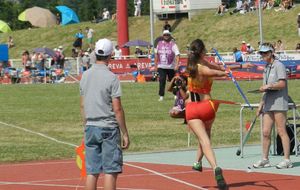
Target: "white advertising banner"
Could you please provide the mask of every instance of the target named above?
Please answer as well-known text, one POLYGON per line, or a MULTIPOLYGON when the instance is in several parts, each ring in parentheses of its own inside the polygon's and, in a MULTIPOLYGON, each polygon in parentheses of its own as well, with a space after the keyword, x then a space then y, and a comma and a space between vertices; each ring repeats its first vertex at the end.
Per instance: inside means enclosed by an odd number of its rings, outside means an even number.
POLYGON ((181 12, 186 12, 190 9, 190 5, 189 0, 160 0, 160 8, 164 11, 168 11, 172 12, 176 11, 181 12))

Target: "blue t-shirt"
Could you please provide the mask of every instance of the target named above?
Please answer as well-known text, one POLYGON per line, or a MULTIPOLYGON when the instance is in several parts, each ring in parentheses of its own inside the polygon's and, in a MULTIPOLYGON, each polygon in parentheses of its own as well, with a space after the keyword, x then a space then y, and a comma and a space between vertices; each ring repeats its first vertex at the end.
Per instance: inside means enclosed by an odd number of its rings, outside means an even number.
POLYGON ((83 34, 79 32, 77 33, 76 33, 75 37, 78 38, 82 38, 80 39, 84 38, 84 34, 83 34))
POLYGON ((233 53, 234 57, 236 62, 243 62, 242 52, 241 51, 237 51, 233 53))

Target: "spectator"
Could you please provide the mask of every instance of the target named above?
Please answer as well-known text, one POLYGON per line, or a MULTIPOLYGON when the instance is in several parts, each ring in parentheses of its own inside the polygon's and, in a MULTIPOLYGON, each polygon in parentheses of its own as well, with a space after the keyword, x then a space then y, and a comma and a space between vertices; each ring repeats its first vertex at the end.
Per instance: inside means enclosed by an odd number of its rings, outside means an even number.
POLYGON ((95 23, 97 23, 105 21, 110 19, 110 13, 107 8, 103 8, 103 9, 101 12, 100 10, 97 18, 94 16, 93 20, 90 22, 95 23))
POLYGON ((89 53, 88 52, 84 52, 82 56, 81 62, 82 70, 83 72, 89 69, 90 67, 90 60, 89 53))
POLYGON ((32 54, 31 61, 33 69, 36 69, 36 66, 38 62, 38 54, 40 53, 35 53, 35 52, 32 54))
POLYGON ((261 42, 259 41, 257 42, 258 50, 260 48, 261 42))
POLYGON ((256 4, 256 0, 248 0, 250 11, 253 11, 257 9, 256 4))
POLYGON ((242 10, 240 12, 241 14, 245 14, 245 13, 249 12, 250 8, 250 6, 248 0, 244 0, 242 6, 242 10))
POLYGON ((92 28, 86 27, 87 39, 88 44, 90 49, 93 49, 93 38, 94 30, 92 28))
POLYGON ((71 57, 76 58, 78 55, 78 50, 76 48, 72 48, 71 51, 71 57))
POLYGON ((147 57, 151 59, 151 63, 153 61, 154 64, 154 55, 155 57, 153 49, 151 45, 148 45, 147 48, 146 54, 149 56, 147 57))
POLYGON ((267 4, 266 9, 272 9, 274 7, 275 1, 273 0, 267 0, 267 4))
POLYGON ((263 113, 263 122, 262 133, 263 139, 262 143, 263 151, 262 159, 253 165, 254 168, 259 168, 270 167, 269 154, 270 144, 271 140, 271 133, 274 123, 280 138, 283 146, 284 154, 284 160, 277 164, 276 167, 278 169, 293 168, 293 164, 290 159, 290 140, 286 130, 286 123, 287 119, 286 117, 288 109, 288 90, 286 70, 285 65, 275 58, 274 51, 274 47, 269 43, 263 43, 260 48, 259 52, 263 60, 266 64, 263 74, 263 85, 259 89, 263 94, 263 95, 256 113, 257 116, 263 113))
POLYGON ((143 57, 143 52, 138 45, 137 47, 136 45, 135 55, 138 57, 143 57))
POLYGON ((300 52, 300 43, 297 43, 295 51, 296 50, 298 52, 300 52))
POLYGON ((242 41, 242 45, 241 45, 240 49, 243 54, 247 53, 247 46, 245 41, 242 41))
POLYGON ((119 47, 119 45, 116 45, 114 51, 114 58, 115 60, 119 60, 122 59, 122 51, 119 47))
POLYGON ((221 5, 219 5, 217 10, 216 15, 220 15, 221 16, 225 14, 225 12, 227 12, 229 7, 228 3, 222 0, 221 5))
POLYGON ((102 16, 102 20, 106 20, 110 19, 110 13, 107 8, 104 8, 103 11, 102 16))
POLYGON ((247 54, 251 54, 254 53, 255 49, 252 47, 250 43, 248 43, 247 46, 247 54))
POLYGON ((168 20, 165 20, 165 23, 163 27, 163 30, 167 30, 171 32, 171 26, 168 22, 168 20))
POLYGON ((112 14, 111 19, 112 21, 116 21, 117 17, 117 13, 113 13, 115 14, 112 14))
POLYGON ((233 55, 235 62, 243 62, 243 56, 242 52, 235 47, 234 49, 233 47, 233 55))
POLYGON ((8 39, 7 44, 9 49, 10 48, 11 48, 15 46, 14 41, 12 36, 9 36, 8 39))
POLYGON ((278 53, 284 53, 284 45, 281 40, 278 40, 276 44, 275 45, 275 52, 278 53))
POLYGON ((134 4, 135 8, 134 16, 141 16, 141 8, 142 0, 134 0, 134 4))
POLYGON ((64 53, 63 46, 61 44, 58 48, 58 52, 59 50, 63 55, 64 53))
POLYGON ((169 112, 170 116, 173 118, 185 118, 185 101, 187 97, 187 80, 186 76, 182 75, 178 75, 178 76, 173 77, 168 87, 168 91, 173 93, 175 96, 175 102, 173 107, 172 108, 169 112))
POLYGON ((122 95, 120 82, 115 74, 111 72, 107 66, 110 60, 113 49, 113 45, 111 41, 107 39, 100 39, 95 46, 96 62, 89 70, 83 73, 80 83, 80 111, 85 129, 84 137, 85 141, 85 156, 87 176, 86 181, 86 190, 93 190, 97 189, 97 183, 100 173, 104 173, 104 189, 116 190, 118 174, 122 172, 123 158, 122 149, 128 149, 130 142, 128 132, 126 125, 124 111, 121 102, 121 95, 122 95))
POLYGON ((232 14, 237 13, 241 11, 242 10, 242 6, 243 4, 242 0, 237 0, 236 4, 236 8, 231 12, 230 11, 230 15, 234 15, 232 14))
POLYGON ((44 70, 45 68, 45 57, 43 53, 36 53, 34 56, 34 62, 36 63, 35 66, 37 70, 44 70))
POLYGON ((54 60, 55 58, 56 67, 62 69, 64 68, 65 54, 64 56, 63 50, 63 46, 59 46, 55 53, 54 60))
POLYGON ((82 41, 84 37, 84 34, 82 33, 82 29, 79 29, 79 32, 75 34, 75 42, 73 43, 73 47, 77 49, 77 50, 81 50, 82 48, 82 41))
MULTIPOLYGON (((28 51, 26 49, 22 54, 22 64, 24 67, 23 76, 23 80, 25 84, 31 83, 32 82, 31 80, 31 76, 32 64, 30 55, 28 51)), ((18 70, 16 73, 18 77, 18 70)), ((16 82, 15 80, 14 82, 16 82)))
POLYGON ((31 69, 31 60, 29 52, 26 50, 22 53, 22 65, 24 66, 24 70, 26 71, 30 71, 31 69))
POLYGON ((176 69, 177 70, 178 70, 180 53, 178 47, 171 37, 171 33, 167 30, 163 30, 163 40, 158 42, 157 46, 157 50, 155 58, 155 64, 160 77, 159 78, 159 97, 160 95, 159 101, 163 101, 164 96, 165 92, 165 87, 167 78, 167 76, 169 81, 174 77, 176 69))
POLYGON ((282 0, 280 4, 278 9, 275 9, 276 12, 281 10, 282 11, 286 11, 292 8, 293 6, 293 1, 291 0, 282 0))
POLYGON ((59 13, 57 13, 56 16, 56 24, 59 25, 60 25, 61 21, 61 18, 59 13))

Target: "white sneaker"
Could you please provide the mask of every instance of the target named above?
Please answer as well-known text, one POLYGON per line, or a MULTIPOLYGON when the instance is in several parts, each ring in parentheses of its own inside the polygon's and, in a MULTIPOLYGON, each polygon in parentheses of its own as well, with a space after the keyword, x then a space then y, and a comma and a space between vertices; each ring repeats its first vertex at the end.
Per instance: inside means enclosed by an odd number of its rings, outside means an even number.
POLYGON ((259 160, 257 163, 253 164, 253 167, 256 168, 261 168, 270 167, 271 166, 269 160, 259 160))
POLYGON ((292 164, 291 160, 284 159, 284 160, 277 164, 276 167, 277 169, 281 169, 292 168, 293 166, 293 162, 292 164))
POLYGON ((161 97, 157 100, 159 101, 163 101, 163 96, 159 96, 161 97))

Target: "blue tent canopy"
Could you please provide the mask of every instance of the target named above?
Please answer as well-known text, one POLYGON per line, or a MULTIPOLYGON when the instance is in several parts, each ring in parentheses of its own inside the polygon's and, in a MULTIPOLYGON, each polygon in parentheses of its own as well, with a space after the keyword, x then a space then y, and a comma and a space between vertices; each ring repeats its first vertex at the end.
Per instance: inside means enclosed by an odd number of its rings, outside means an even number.
POLYGON ((61 19, 62 17, 61 24, 61 25, 65 25, 69 24, 78 23, 80 22, 78 17, 76 13, 73 10, 66 6, 56 6, 56 8, 61 14, 61 19))
POLYGON ((9 58, 8 53, 8 45, 6 44, 0 44, 0 61, 8 61, 9 58))

